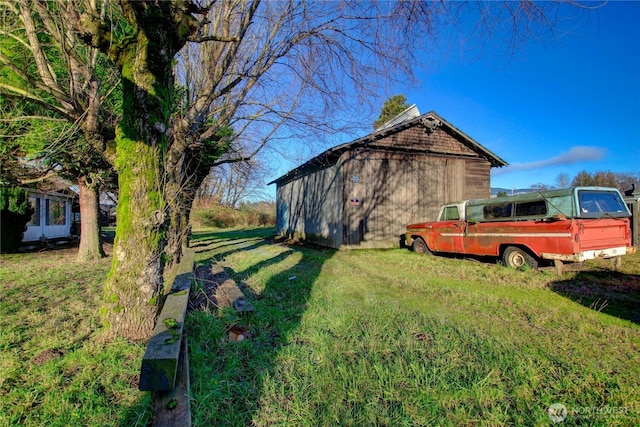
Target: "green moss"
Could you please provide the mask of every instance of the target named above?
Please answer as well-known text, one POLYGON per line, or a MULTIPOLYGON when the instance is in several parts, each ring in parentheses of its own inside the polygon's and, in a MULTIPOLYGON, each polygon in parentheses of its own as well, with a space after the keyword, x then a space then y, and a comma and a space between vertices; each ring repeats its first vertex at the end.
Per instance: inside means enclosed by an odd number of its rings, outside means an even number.
POLYGON ((102 327, 106 329, 110 329, 110 323, 108 319, 108 316, 110 312, 108 308, 104 306, 101 306, 98 311, 99 312, 100 322, 102 327))
POLYGON ((119 297, 113 292, 105 292, 105 302, 113 303, 117 304, 119 301, 119 297))
POLYGON ((179 323, 173 318, 168 318, 163 321, 164 325, 171 329, 175 329, 179 327, 179 323))

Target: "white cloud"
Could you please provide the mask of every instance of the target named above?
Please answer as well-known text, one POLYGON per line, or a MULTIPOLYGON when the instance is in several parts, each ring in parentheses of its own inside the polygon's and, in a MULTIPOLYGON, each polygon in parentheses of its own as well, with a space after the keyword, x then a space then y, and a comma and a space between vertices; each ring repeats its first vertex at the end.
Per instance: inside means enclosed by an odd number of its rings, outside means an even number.
POLYGON ((603 159, 607 152, 607 148, 599 147, 577 146, 569 148, 570 150, 548 159, 533 162, 523 163, 513 163, 504 168, 492 169, 492 176, 496 176, 512 172, 539 169, 547 167, 565 165, 581 162, 590 161, 598 161, 603 159))

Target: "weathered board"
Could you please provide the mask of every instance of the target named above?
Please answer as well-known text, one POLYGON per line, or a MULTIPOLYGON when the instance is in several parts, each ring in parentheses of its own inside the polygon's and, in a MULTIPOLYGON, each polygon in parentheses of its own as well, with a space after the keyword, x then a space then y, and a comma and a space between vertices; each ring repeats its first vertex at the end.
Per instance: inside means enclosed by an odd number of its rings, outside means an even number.
POLYGON ((221 305, 228 305, 233 307, 238 313, 247 314, 251 313, 255 310, 252 305, 245 296, 234 281, 229 279, 220 284, 217 290, 217 298, 221 305))
POLYGON ((187 249, 178 267, 178 271, 170 291, 165 300, 143 357, 140 375, 139 389, 143 391, 166 391, 175 388, 180 353, 181 341, 189 296, 191 282, 193 274, 194 249, 187 249))
POLYGON ((219 284, 216 290, 216 299, 221 306, 232 306, 237 312, 247 314, 253 313, 254 309, 252 305, 237 285, 235 281, 230 278, 229 274, 225 271, 223 267, 218 264, 213 264, 211 267, 211 271, 219 284))
POLYGON ((154 427, 190 427, 192 424, 190 402, 190 385, 187 337, 185 333, 182 338, 175 386, 172 390, 156 392, 155 397, 154 419, 153 424, 154 427))

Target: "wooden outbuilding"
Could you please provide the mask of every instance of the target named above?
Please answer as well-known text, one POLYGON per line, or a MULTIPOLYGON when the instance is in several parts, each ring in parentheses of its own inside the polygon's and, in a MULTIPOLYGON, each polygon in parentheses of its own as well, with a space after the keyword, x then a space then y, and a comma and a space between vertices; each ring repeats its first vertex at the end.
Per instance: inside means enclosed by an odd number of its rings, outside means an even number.
POLYGON ((271 182, 276 184, 277 222, 277 234, 302 239, 334 248, 388 248, 401 246, 406 224, 435 218, 440 205, 459 200, 490 197, 490 168, 506 166, 506 162, 432 111, 421 116, 414 106, 371 134, 348 143, 333 147, 271 182))

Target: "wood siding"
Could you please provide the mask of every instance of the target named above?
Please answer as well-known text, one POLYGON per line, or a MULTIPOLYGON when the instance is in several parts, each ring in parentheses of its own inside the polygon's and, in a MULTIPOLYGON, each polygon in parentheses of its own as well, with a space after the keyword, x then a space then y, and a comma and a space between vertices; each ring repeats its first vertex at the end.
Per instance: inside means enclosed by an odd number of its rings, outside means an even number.
POLYGON ((372 147, 385 147, 399 149, 407 149, 438 154, 455 155, 474 157, 479 157, 479 154, 464 144, 461 138, 458 138, 442 128, 438 128, 432 133, 428 134, 424 128, 418 125, 404 130, 400 132, 379 140, 371 144, 372 147))
POLYGON ((276 226, 276 230, 279 235, 304 239, 328 246, 338 248, 342 243, 342 220, 341 213, 343 209, 342 190, 342 175, 340 171, 341 166, 339 162, 330 167, 319 169, 284 184, 278 185, 276 197, 278 220, 276 226))
MULTIPOLYGON (((435 218, 441 204, 468 198, 469 191, 466 186, 466 161, 459 158, 450 158, 442 156, 415 155, 370 151, 363 150, 345 161, 343 178, 345 199, 344 220, 345 231, 343 245, 348 246, 357 245, 361 247, 395 247, 399 246, 407 224, 435 218), (355 205, 352 200, 359 200, 355 205)), ((485 191, 472 191, 485 194, 489 193, 488 187, 485 191)))
POLYGON ((464 196, 460 200, 483 198, 487 198, 491 197, 490 180, 490 165, 485 159, 480 159, 472 160, 470 159, 465 161, 465 185, 464 196))

